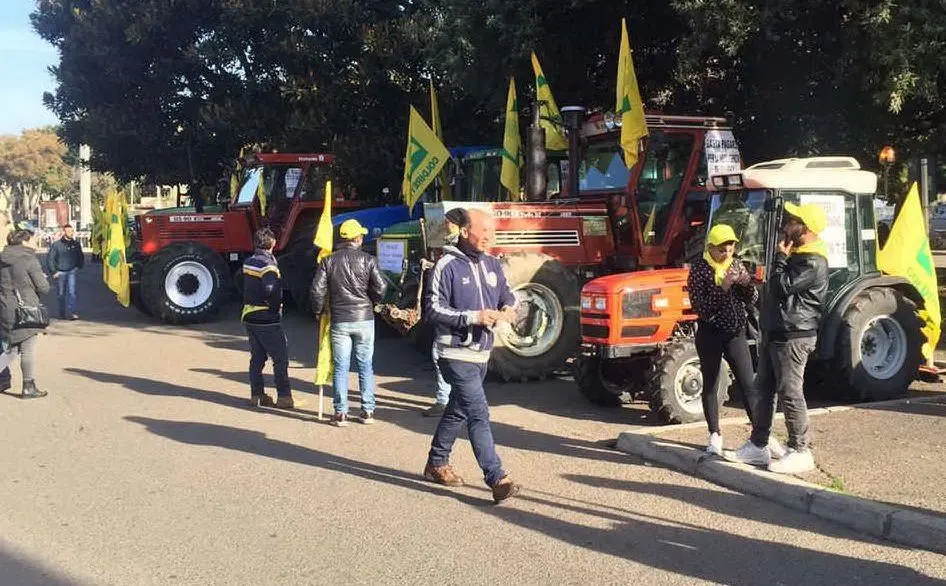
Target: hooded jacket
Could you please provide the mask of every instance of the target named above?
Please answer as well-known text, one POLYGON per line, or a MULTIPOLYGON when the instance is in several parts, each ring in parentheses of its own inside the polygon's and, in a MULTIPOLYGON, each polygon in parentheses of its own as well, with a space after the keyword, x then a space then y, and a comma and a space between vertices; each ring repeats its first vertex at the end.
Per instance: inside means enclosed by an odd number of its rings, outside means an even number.
POLYGON ((16 345, 41 332, 41 329, 13 329, 16 308, 18 307, 17 292, 25 305, 35 306, 40 304, 40 296, 49 292, 50 285, 40 265, 34 249, 23 245, 10 245, 0 252, 0 329, 7 344, 16 345))
POLYGON ((515 305, 516 299, 508 285, 499 260, 491 255, 475 251, 461 243, 459 247, 449 246, 443 247, 444 254, 432 269, 423 305, 425 319, 435 326, 435 342, 441 357, 466 362, 487 363, 494 340, 493 332, 478 321, 478 313, 485 309, 498 310, 515 305))

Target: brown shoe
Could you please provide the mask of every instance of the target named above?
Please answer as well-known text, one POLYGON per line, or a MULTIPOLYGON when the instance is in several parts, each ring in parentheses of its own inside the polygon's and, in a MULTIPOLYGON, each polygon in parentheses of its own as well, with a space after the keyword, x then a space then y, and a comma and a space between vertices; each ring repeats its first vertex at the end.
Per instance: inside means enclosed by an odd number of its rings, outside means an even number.
POLYGON ((276 405, 271 396, 270 396, 265 393, 257 395, 255 394, 251 395, 250 402, 250 407, 275 407, 276 405))
POLYGON ((425 479, 442 485, 454 487, 463 486, 464 482, 462 478, 455 473, 451 465, 447 464, 442 466, 436 467, 428 463, 425 468, 424 473, 425 479))
POLYGON ((498 504, 505 500, 518 494, 521 490, 521 486, 513 482, 507 474, 498 483, 492 487, 492 492, 495 504, 498 504))
POLYGON ((281 409, 294 409, 294 402, 292 396, 286 397, 277 397, 275 407, 281 409))

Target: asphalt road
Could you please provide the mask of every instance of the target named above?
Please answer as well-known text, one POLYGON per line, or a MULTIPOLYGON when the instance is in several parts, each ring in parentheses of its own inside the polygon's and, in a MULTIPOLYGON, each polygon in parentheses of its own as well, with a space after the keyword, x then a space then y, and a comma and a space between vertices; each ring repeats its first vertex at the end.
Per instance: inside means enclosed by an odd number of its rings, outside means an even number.
POLYGON ((734 493, 610 450, 609 442, 630 425, 648 423, 641 407, 612 411, 587 405, 567 380, 489 386, 495 432, 504 464, 525 487, 520 499, 494 507, 465 440, 458 441, 453 462, 470 485, 457 491, 430 485, 420 477, 434 424, 417 413, 432 402, 427 362, 403 340, 379 337, 376 355, 380 399, 377 425, 339 429, 317 421, 312 384, 315 330, 311 322, 291 315, 287 321, 293 356, 291 372, 304 407, 294 412, 254 411, 245 408, 245 341, 232 309, 221 321, 196 327, 166 327, 116 305, 103 291, 92 265, 80 281, 82 322, 55 323, 41 343, 40 386, 50 391, 49 398, 28 402, 0 395, 0 440, 5 444, 0 505, 0 584, 51 584, 529 584, 923 584, 946 579, 946 557, 878 542, 753 497, 734 493))

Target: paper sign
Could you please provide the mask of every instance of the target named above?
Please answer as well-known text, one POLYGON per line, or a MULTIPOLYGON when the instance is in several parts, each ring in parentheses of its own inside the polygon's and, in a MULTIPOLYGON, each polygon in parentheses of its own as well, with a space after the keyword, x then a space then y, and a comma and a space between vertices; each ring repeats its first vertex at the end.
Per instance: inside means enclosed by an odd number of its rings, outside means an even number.
POLYGON ((377 254, 379 261, 380 269, 384 271, 400 274, 403 270, 403 261, 406 255, 406 242, 402 240, 389 240, 379 239, 377 242, 377 254))
POLYGON ((299 168, 290 168, 286 170, 284 181, 286 190, 286 197, 291 198, 294 194, 302 174, 302 170, 299 168))
POLYGON ((828 249, 828 262, 829 268, 848 268, 846 241, 845 220, 845 196, 835 195, 809 194, 800 194, 799 200, 802 205, 812 203, 821 206, 826 212, 828 221, 827 226, 820 236, 827 245, 828 249))
POLYGON ((709 177, 740 172, 741 168, 741 158, 738 145, 732 132, 728 130, 711 130, 706 132, 704 146, 708 173, 709 177))

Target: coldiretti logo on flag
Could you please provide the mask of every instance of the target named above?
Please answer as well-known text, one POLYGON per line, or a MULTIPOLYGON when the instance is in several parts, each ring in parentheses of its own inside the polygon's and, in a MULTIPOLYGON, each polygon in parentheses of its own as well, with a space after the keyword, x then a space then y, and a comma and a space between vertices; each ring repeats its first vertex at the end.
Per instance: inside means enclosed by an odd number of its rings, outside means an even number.
POLYGON ((615 114, 621 117, 621 145, 625 155, 625 163, 629 170, 637 162, 640 139, 648 135, 645 114, 632 59, 626 22, 622 18, 622 32, 618 64, 615 114))
POLYGON ((880 270, 891 275, 903 277, 909 280, 917 289, 924 299, 925 307, 917 312, 926 324, 923 330, 928 342, 923 346, 923 355, 929 360, 940 338, 941 318, 937 279, 916 182, 911 187, 903 206, 892 227, 890 235, 884 246, 878 253, 877 263, 880 270))
POLYGON ((548 81, 534 52, 531 56, 533 68, 536 79, 536 98, 539 103, 540 117, 540 126, 546 130, 546 149, 556 151, 567 150, 568 144, 562 130, 563 126, 563 120, 550 88, 548 81))
POLYGON ((123 202, 124 196, 112 190, 106 198, 105 214, 107 222, 107 238, 103 258, 103 278, 109 289, 116 293, 118 300, 124 307, 128 307, 130 303, 130 294, 129 271, 125 255, 125 212, 123 202))
POLYGON ((407 145, 405 160, 405 169, 402 185, 402 196, 408 207, 412 209, 416 202, 450 157, 449 152, 443 144, 415 109, 411 105, 407 145))
POLYGON ((502 157, 502 162, 500 183, 510 191, 512 201, 518 200, 520 196, 520 169, 523 159, 519 126, 517 99, 514 79, 510 78, 505 115, 505 124, 502 157))

